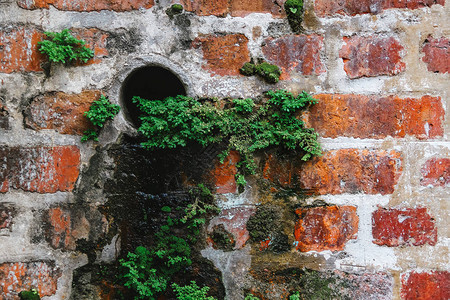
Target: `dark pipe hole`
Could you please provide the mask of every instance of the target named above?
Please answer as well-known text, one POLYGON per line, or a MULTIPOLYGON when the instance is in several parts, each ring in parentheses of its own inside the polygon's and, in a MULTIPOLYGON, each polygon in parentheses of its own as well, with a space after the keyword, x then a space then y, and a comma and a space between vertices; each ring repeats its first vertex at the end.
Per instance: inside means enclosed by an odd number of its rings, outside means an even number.
POLYGON ((151 100, 156 100, 163 99, 170 96, 182 95, 186 95, 186 91, 183 84, 177 76, 170 71, 164 68, 156 66, 147 66, 139 69, 130 74, 125 81, 122 90, 122 95, 126 110, 126 114, 129 121, 131 121, 136 128, 140 127, 140 122, 139 118, 140 112, 136 104, 132 102, 132 98, 135 96, 151 100))

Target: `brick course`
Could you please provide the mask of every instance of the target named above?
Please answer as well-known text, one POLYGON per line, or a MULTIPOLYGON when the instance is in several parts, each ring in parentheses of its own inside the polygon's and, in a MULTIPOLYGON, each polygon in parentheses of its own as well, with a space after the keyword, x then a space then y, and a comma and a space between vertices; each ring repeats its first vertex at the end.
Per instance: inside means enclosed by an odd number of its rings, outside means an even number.
POLYGON ((89 120, 82 113, 88 111, 92 103, 100 97, 101 91, 84 91, 79 94, 68 94, 61 92, 56 92, 48 93, 35 97, 25 111, 25 122, 26 126, 35 130, 48 129, 54 129, 62 134, 66 134, 81 135, 86 130, 93 127, 89 120))
POLYGON ((127 11, 135 10, 143 8, 147 9, 152 7, 154 4, 154 0, 123 0, 119 1, 109 0, 98 0, 94 1, 84 0, 73 0, 69 1, 61 0, 17 0, 17 4, 22 8, 27 9, 49 9, 50 6, 54 6, 56 9, 66 11, 89 11, 112 10, 120 12, 127 11))
POLYGON ((433 158, 426 161, 426 162, 421 169, 422 178, 421 179, 421 185, 425 186, 429 185, 436 186, 446 186, 450 184, 450 158, 433 158))
POLYGON ((264 162, 263 176, 270 181, 283 187, 297 187, 315 194, 367 193, 368 194, 392 194, 402 171, 401 160, 401 153, 394 151, 346 149, 340 150, 334 150, 325 152, 322 157, 316 157, 309 161, 303 162, 299 160, 279 161, 272 155, 264 162))
POLYGON ((25 191, 43 193, 54 193, 58 191, 72 191, 79 174, 80 154, 79 148, 75 146, 35 147, 10 147, 0 146, 0 192, 7 192, 10 188, 17 189, 21 189, 25 191))
POLYGON ((384 246, 394 247, 410 245, 417 246, 428 244, 431 245, 435 245, 437 241, 437 230, 434 218, 428 214, 426 208, 385 209, 384 208, 380 208, 372 214, 372 225, 373 243, 384 246))
POLYGON ((312 251, 322 251, 326 250, 337 251, 343 250, 347 241, 351 239, 356 239, 358 228, 358 217, 356 213, 356 207, 348 206, 330 206, 326 207, 300 208, 295 211, 299 218, 295 226, 295 238, 296 249, 303 252, 312 251))
POLYGON ((434 138, 443 136, 443 124, 445 112, 440 97, 423 96, 422 98, 401 98, 394 96, 381 97, 377 96, 353 95, 327 94, 313 95, 320 101, 304 114, 303 119, 308 127, 312 127, 323 137, 336 138, 341 136, 359 138, 370 138, 381 139, 390 136, 398 138, 402 138, 408 135, 421 139, 434 138))
POLYGON ((344 63, 344 69, 350 79, 354 79, 362 77, 371 77, 385 75, 394 76, 404 71, 406 66, 402 59, 401 52, 404 48, 394 37, 386 38, 375 36, 368 37, 356 36, 344 37, 344 44, 339 53, 339 57, 343 59, 344 63))
POLYGON ((413 271, 402 275, 401 278, 402 285, 401 294, 401 299, 408 300, 441 300, 450 299, 450 273, 447 271, 442 271, 420 272, 413 271))

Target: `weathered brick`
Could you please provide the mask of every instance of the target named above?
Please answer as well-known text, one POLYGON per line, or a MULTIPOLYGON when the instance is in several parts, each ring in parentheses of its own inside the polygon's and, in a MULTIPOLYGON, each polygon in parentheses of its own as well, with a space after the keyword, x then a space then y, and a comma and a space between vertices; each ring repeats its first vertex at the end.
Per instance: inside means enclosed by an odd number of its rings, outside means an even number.
POLYGON ((255 212, 255 209, 250 207, 236 207, 238 208, 222 209, 218 216, 214 217, 209 223, 208 231, 209 229, 210 233, 214 226, 223 225, 226 231, 227 231, 233 235, 235 242, 234 249, 240 249, 244 247, 249 238, 249 233, 246 227, 246 224, 251 215, 255 212))
POLYGON ((386 38, 374 36, 370 37, 353 36, 351 37, 344 37, 345 44, 339 52, 339 57, 343 59, 344 63, 344 69, 349 78, 353 79, 363 77, 371 77, 383 75, 393 76, 405 70, 405 63, 401 61, 401 52, 404 48, 394 37, 386 38))
POLYGON ((146 9, 151 8, 154 4, 154 0, 123 0, 119 1, 109 0, 98 0, 94 1, 82 0, 74 0, 70 1, 60 0, 17 0, 17 4, 22 8, 29 9, 40 9, 42 8, 49 9, 50 5, 55 7, 56 9, 66 11, 89 11, 112 10, 120 12, 141 9, 146 9))
POLYGON ((75 250, 75 242, 72 234, 71 215, 69 211, 58 208, 53 208, 48 211, 47 220, 49 225, 47 228, 46 236, 49 243, 52 247, 56 249, 61 248, 75 250))
POLYGON ((44 60, 44 56, 38 52, 37 43, 43 38, 43 34, 39 31, 33 28, 28 28, 20 26, 10 26, 6 27, 0 27, 0 73, 25 72, 42 71, 40 64, 44 60))
POLYGON ((4 129, 6 130, 10 129, 9 120, 9 113, 6 107, 1 101, 1 98, 0 100, 0 129, 4 129))
POLYGON ((180 2, 186 11, 189 11, 201 16, 205 16, 212 15, 222 17, 228 14, 237 17, 244 17, 249 14, 254 13, 269 13, 276 17, 283 17, 285 14, 282 8, 285 0, 256 0, 252 1, 248 0, 218 0, 214 1, 202 0, 181 0, 180 2))
POLYGON ((401 298, 407 300, 445 300, 450 299, 450 273, 446 271, 417 272, 415 272, 414 270, 413 272, 402 274, 401 279, 402 283, 401 298))
POLYGON ((318 35, 289 35, 278 38, 274 38, 270 37, 265 40, 265 44, 262 48, 263 53, 267 61, 280 67, 283 72, 281 79, 288 79, 290 71, 298 72, 304 75, 318 75, 325 72, 325 68, 320 57, 320 53, 323 48, 323 37, 318 35))
POLYGON ((86 41, 86 46, 94 51, 94 57, 86 63, 78 62, 77 66, 78 65, 87 65, 99 63, 101 62, 102 58, 107 57, 109 54, 106 46, 107 42, 108 34, 105 32, 95 28, 91 28, 87 29, 83 28, 72 28, 71 33, 77 38, 86 41))
POLYGON ((323 156, 314 158, 311 161, 303 162, 299 159, 285 161, 278 160, 271 154, 264 163, 263 176, 270 181, 283 187, 296 187, 318 194, 330 194, 353 193, 363 192, 369 194, 392 194, 402 171, 401 160, 401 153, 394 151, 346 149, 326 151, 323 156))
POLYGON ((181 3, 186 11, 194 12, 196 14, 200 16, 206 16, 210 15, 219 16, 225 16, 229 11, 229 0, 219 0, 215 1, 203 0, 182 0, 181 3))
POLYGON ((238 152, 234 151, 230 151, 230 153, 225 159, 223 165, 219 162, 216 163, 214 168, 211 172, 210 177, 214 183, 216 187, 215 193, 222 194, 228 193, 232 193, 236 192, 236 187, 237 189, 235 178, 236 173, 237 175, 237 169, 236 164, 240 159, 238 152))
POLYGON ((343 15, 351 15, 371 13, 375 14, 380 13, 385 9, 398 8, 402 8, 415 9, 423 7, 429 7, 435 4, 445 5, 445 0, 359 0, 345 0, 341 1, 329 0, 315 0, 314 10, 319 17, 324 17, 338 14, 343 15))
POLYGON ((80 155, 80 151, 78 147, 74 146, 36 147, 9 147, 1 146, 0 151, 0 192, 7 192, 9 188, 18 189, 31 192, 48 193, 53 193, 59 191, 72 191, 79 174, 80 155))
POLYGON ((0 203, 0 232, 1 232, 5 230, 7 231, 11 231, 11 227, 13 222, 14 217, 16 216, 17 212, 15 208, 12 204, 8 203, 0 203))
POLYGON ((377 96, 327 94, 313 95, 320 102, 303 115, 303 119, 308 127, 314 128, 322 137, 335 138, 343 136, 348 137, 381 139, 389 136, 401 138, 410 135, 420 139, 433 138, 443 136, 443 122, 445 113, 440 97, 423 96, 422 98, 401 98, 394 96, 381 97, 377 96))
POLYGON ((48 129, 54 129, 62 134, 66 134, 81 135, 86 130, 93 127, 83 113, 88 111, 92 103, 100 97, 101 91, 84 91, 79 94, 68 94, 61 92, 56 92, 48 93, 35 97, 25 111, 25 122, 26 126, 35 130, 48 129))
POLYGON ((193 42, 193 46, 196 48, 201 47, 203 53, 203 57, 206 61, 205 69, 209 70, 212 74, 216 74, 221 76, 230 75, 236 76, 240 74, 239 70, 245 62, 250 61, 248 46, 248 38, 241 34, 229 34, 225 35, 206 35, 197 37, 193 42))
POLYGON ((285 15, 283 7, 285 0, 231 0, 231 16, 244 17, 249 14, 254 13, 269 13, 273 15, 271 16, 278 17, 284 17, 285 15))
POLYGON ((450 40, 445 37, 438 38, 434 38, 430 36, 425 41, 422 51, 424 55, 422 59, 427 65, 428 71, 439 73, 446 73, 450 72, 450 40))
POLYGON ((61 271, 55 265, 54 261, 36 261, 34 262, 26 262, 6 263, 0 264, 0 282, 2 283, 0 286, 0 299, 18 299, 18 292, 25 290, 36 289, 41 297, 50 296, 55 294, 57 289, 57 280, 61 275, 61 271))
POLYGON ((295 226, 295 239, 296 249, 303 252, 312 251, 320 251, 329 250, 334 251, 339 250, 343 250, 347 241, 351 239, 356 239, 358 228, 358 217, 356 213, 356 208, 352 206, 331 206, 327 207, 299 208, 295 211, 299 218, 295 226))
POLYGON ((418 246, 427 244, 431 245, 435 245, 437 241, 437 230, 435 226, 434 218, 428 214, 426 208, 384 209, 386 208, 380 208, 372 214, 372 227, 373 243, 386 246, 393 247, 408 245, 418 246))
POLYGON ((421 170, 422 177, 421 181, 421 185, 426 186, 430 185, 435 186, 445 186, 450 184, 450 158, 432 158, 427 161, 423 166, 421 170))

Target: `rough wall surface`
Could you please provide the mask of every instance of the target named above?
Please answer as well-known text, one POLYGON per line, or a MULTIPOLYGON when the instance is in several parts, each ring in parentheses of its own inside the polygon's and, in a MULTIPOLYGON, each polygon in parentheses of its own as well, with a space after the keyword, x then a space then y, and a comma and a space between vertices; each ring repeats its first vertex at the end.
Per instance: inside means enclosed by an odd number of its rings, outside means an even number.
MULTIPOLYGON (((119 177, 115 145, 121 145, 125 135, 137 135, 125 109, 103 129, 98 143, 80 143, 80 134, 90 126, 81 115, 102 92, 124 109, 121 88, 126 78, 134 69, 148 65, 163 66, 178 75, 189 95, 205 97, 254 97, 270 89, 286 89, 295 93, 305 90, 315 95, 319 103, 301 117, 320 134, 324 155, 304 163, 297 158, 285 159, 269 153, 262 155, 259 167, 260 179, 275 188, 264 191, 251 177, 244 193, 238 193, 234 179, 238 157, 233 153, 222 166, 218 162, 208 175, 215 183, 222 212, 211 221, 207 229, 220 228, 233 237, 232 251, 222 251, 209 242, 201 252, 221 273, 227 299, 242 299, 248 291, 264 299, 286 299, 292 291, 301 288, 317 293, 310 282, 325 282, 325 290, 340 291, 333 297, 340 299, 410 299, 450 299, 449 235, 450 171, 449 71, 450 59, 450 5, 446 0, 369 1, 306 0, 302 34, 293 34, 285 17, 282 0, 233 1, 182 0, 186 12, 170 17, 165 12, 173 1, 133 0, 114 1, 0 0, 0 299, 17 299, 18 291, 36 288, 45 299, 112 299, 99 284, 84 294, 78 294, 80 283, 90 282, 83 268, 91 264, 114 261, 122 248, 126 249, 125 231, 113 229, 114 220, 105 211, 105 203, 117 195, 107 195, 112 187, 107 180, 119 177), (36 46, 45 31, 59 31, 68 27, 96 52, 90 63, 68 66, 48 63, 36 46), (262 58, 281 67, 283 74, 277 85, 267 84, 255 77, 243 77, 238 70, 249 58, 262 58), (265 240, 251 241, 246 225, 262 205, 276 212, 279 223, 265 240), (305 200, 292 195, 287 206, 273 195, 296 187, 309 192, 305 200), (96 245, 90 252, 82 249, 89 242, 96 245), (276 244, 284 240, 283 252, 276 244)), ((134 194, 137 190, 125 191, 133 176, 122 179, 124 193, 134 194)), ((129 157, 130 168, 134 168, 133 157, 129 157)))

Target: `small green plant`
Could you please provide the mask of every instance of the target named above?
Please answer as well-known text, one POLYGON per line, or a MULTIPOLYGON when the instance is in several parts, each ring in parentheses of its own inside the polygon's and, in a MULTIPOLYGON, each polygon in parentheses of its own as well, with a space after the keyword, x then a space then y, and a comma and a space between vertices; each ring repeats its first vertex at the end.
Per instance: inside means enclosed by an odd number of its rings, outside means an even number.
POLYGON ((245 184, 245 175, 256 173, 256 165, 253 158, 256 151, 274 147, 279 147, 300 152, 303 160, 307 160, 314 156, 321 154, 321 148, 314 129, 306 128, 301 120, 297 118, 299 111, 318 102, 304 91, 295 97, 289 92, 280 90, 267 92, 266 97, 258 104, 252 99, 234 99, 222 109, 219 101, 212 101, 200 100, 185 96, 169 97, 163 100, 148 100, 137 97, 132 98, 142 113, 140 117, 142 123, 138 131, 142 133, 146 139, 141 145, 150 150, 183 147, 187 146, 189 142, 195 142, 203 146, 225 142, 228 146, 218 157, 222 161, 232 149, 240 154, 241 160, 237 165, 239 172, 236 178, 241 186, 245 184))
POLYGON ((245 75, 246 76, 258 75, 259 76, 267 82, 270 83, 276 83, 278 82, 281 75, 281 71, 279 67, 275 65, 270 64, 266 62, 263 62, 259 64, 255 64, 251 62, 246 62, 240 70, 241 74, 245 75))
POLYGON ((59 62, 64 63, 68 63, 74 61, 79 60, 85 63, 94 56, 94 51, 84 46, 86 45, 85 41, 77 39, 70 33, 69 29, 65 29, 60 32, 45 32, 45 34, 49 39, 38 42, 40 52, 48 55, 49 61, 57 63, 59 62))
POLYGON ((22 300, 39 300, 41 299, 37 290, 36 289, 32 289, 29 291, 21 291, 19 294, 19 298, 22 300))
POLYGON ((289 24, 294 33, 299 33, 303 30, 301 25, 303 18, 303 0, 287 0, 284 5, 285 10, 288 20, 289 24))
POLYGON ((179 284, 173 283, 172 286, 173 290, 176 292, 178 300, 216 300, 216 298, 212 297, 207 297, 207 294, 209 290, 209 287, 205 286, 206 287, 201 288, 197 285, 195 281, 191 281, 191 285, 181 286, 177 285, 179 284))
POLYGON ((289 296, 289 300, 302 300, 300 292, 297 291, 295 292, 291 295, 289 296))
POLYGON ((93 140, 98 141, 98 130, 103 127, 106 121, 114 118, 115 114, 116 116, 120 110, 120 106, 112 103, 102 94, 99 99, 93 103, 88 111, 83 114, 97 129, 90 129, 84 132, 83 136, 81 139, 82 142, 85 142, 89 140, 93 140))

